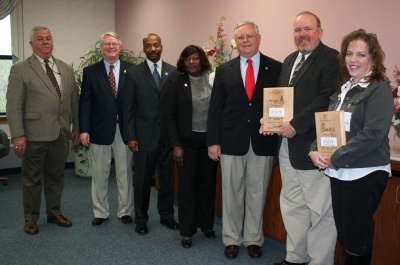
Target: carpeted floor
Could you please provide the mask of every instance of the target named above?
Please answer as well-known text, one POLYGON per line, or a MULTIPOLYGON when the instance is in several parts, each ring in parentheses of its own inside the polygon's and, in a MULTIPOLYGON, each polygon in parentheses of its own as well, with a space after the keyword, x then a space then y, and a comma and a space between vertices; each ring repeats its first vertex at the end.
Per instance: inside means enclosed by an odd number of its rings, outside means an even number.
MULTIPOLYGON (((9 264, 112 264, 240 264, 264 264, 268 265, 283 260, 285 256, 285 245, 266 237, 262 247, 263 255, 261 259, 250 259, 246 247, 240 246, 238 258, 234 260, 229 260, 224 257, 224 248, 221 238, 221 218, 216 216, 215 223, 216 239, 207 239, 200 231, 193 238, 193 246, 189 249, 181 248, 179 231, 171 231, 159 223, 159 217, 156 210, 157 190, 152 190, 151 203, 149 213, 150 219, 148 223, 149 234, 144 236, 137 235, 134 231, 134 224, 125 225, 116 217, 117 200, 115 176, 113 172, 109 184, 109 200, 111 215, 109 220, 98 227, 92 227, 91 222, 93 218, 90 190, 91 180, 76 177, 73 168, 67 168, 65 176, 65 187, 62 207, 64 215, 73 221, 73 226, 69 228, 63 228, 47 223, 44 207, 44 198, 42 198, 42 205, 41 216, 38 222, 40 231, 38 235, 27 235, 23 230, 22 190, 20 172, 0 171, 0 176, 8 175, 9 181, 8 186, 0 186, 0 264, 4 265, 9 264)), ((177 206, 175 216, 177 221, 177 206)))

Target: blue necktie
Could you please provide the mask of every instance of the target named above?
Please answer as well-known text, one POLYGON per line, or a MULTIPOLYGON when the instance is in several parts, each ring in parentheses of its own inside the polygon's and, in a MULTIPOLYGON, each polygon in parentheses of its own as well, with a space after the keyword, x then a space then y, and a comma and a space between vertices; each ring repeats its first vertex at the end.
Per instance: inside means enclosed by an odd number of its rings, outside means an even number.
POLYGON ((158 89, 160 89, 160 76, 157 70, 157 64, 154 64, 154 66, 153 77, 158 89))

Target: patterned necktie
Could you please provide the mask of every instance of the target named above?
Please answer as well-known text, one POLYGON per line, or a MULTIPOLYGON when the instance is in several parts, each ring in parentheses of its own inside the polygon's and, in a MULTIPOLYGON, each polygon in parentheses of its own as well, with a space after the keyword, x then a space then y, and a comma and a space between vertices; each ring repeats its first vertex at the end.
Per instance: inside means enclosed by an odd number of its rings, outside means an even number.
POLYGON ((56 79, 52 69, 49 66, 49 60, 45 59, 47 60, 44 60, 45 64, 46 72, 57 93, 59 97, 60 98, 61 98, 61 94, 59 85, 56 79))
POLYGON ((292 86, 294 79, 296 76, 299 70, 303 64, 305 60, 305 56, 303 54, 302 57, 300 61, 296 66, 293 72, 292 77, 289 83, 289 86, 292 86))
POLYGON ((113 71, 114 67, 114 65, 110 65, 110 67, 109 78, 112 89, 114 96, 116 96, 117 92, 116 87, 116 83, 115 76, 113 71))
POLYGON ((158 89, 160 89, 160 76, 157 70, 157 64, 154 64, 154 66, 153 77, 158 89))
POLYGON ((249 100, 251 100, 255 85, 254 71, 251 59, 247 59, 248 66, 247 67, 245 81, 245 89, 249 100))

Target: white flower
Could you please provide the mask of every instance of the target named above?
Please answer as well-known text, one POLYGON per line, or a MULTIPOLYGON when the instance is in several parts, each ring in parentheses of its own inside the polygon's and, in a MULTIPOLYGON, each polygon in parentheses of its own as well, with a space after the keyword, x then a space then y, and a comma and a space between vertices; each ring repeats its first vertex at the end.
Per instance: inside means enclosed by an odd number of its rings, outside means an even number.
POLYGON ((398 89, 397 96, 400 97, 400 86, 398 86, 398 89))
POLYGON ((231 47, 232 49, 236 49, 237 47, 236 41, 233 39, 231 41, 231 47))
POLYGON ((400 120, 395 120, 393 124, 395 126, 399 124, 400 124, 400 120))

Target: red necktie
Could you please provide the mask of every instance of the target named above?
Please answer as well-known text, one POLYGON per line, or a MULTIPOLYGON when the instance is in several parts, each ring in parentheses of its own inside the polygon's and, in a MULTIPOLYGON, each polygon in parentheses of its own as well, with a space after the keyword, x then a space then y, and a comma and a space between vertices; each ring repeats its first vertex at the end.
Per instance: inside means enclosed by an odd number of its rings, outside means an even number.
POLYGON ((255 85, 254 72, 252 61, 251 59, 247 59, 248 66, 247 66, 245 82, 245 89, 248 96, 249 100, 251 100, 255 85))

